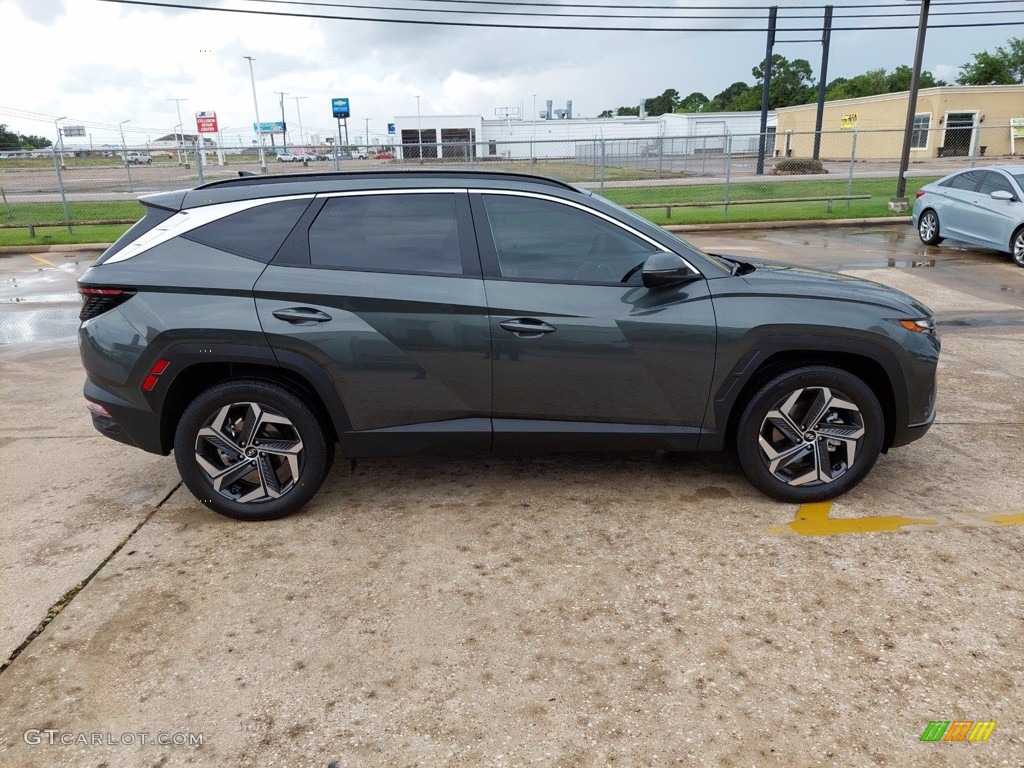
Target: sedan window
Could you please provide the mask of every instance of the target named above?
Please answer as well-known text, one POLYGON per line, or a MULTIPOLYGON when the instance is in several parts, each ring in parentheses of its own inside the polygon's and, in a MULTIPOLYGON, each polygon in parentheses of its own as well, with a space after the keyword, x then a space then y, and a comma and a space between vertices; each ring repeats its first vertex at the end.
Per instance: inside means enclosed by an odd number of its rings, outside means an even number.
POLYGON ((981 184, 978 190, 979 193, 989 195, 994 191, 1004 191, 1013 194, 1015 194, 1013 189, 1008 180, 1000 173, 990 171, 985 173, 981 184))
POLYGON ((970 171, 954 176, 941 184, 947 186, 957 189, 969 191, 976 191, 981 176, 981 172, 975 171, 970 171))
POLYGON ((504 277, 586 283, 619 283, 623 276, 657 249, 648 243, 603 219, 574 207, 547 200, 524 197, 487 194, 482 197, 501 273, 504 277))

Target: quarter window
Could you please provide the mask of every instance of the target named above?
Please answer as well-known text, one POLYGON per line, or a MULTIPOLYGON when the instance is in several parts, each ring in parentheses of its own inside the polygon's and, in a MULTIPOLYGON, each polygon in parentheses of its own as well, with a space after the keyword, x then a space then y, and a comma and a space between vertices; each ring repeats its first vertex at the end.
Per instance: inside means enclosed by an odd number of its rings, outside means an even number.
POLYGON ((214 221, 183 234, 182 238, 190 240, 241 256, 266 263, 271 260, 311 201, 307 198, 280 201, 259 205, 214 221))
POLYGON ((329 198, 309 230, 309 240, 311 264, 342 269, 430 274, 463 274, 455 196, 447 193, 425 193, 421 194, 389 194, 329 198))
POLYGON ((499 195, 484 195, 483 200, 499 266, 502 276, 512 278, 587 283, 618 283, 627 272, 657 249, 608 221, 574 207, 550 201, 526 197, 499 195))

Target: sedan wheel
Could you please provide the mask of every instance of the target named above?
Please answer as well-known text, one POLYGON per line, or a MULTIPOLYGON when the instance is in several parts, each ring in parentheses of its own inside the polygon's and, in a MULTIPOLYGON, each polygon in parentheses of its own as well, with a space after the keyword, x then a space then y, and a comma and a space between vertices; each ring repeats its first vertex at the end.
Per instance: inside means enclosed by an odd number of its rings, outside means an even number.
POLYGON ((936 213, 931 210, 926 210, 920 217, 918 228, 919 236, 922 242, 927 245, 937 245, 942 239, 939 235, 939 221, 936 213))
POLYGON ((268 382, 245 380, 218 385, 200 395, 186 410, 177 428, 175 439, 175 458, 183 480, 193 494, 205 505, 226 516, 247 520, 267 520, 284 516, 296 511, 309 500, 323 482, 333 457, 333 442, 329 442, 319 421, 306 404, 289 391, 268 382))
POLYGON ((1024 268, 1024 226, 1015 233, 1015 234, 1012 240, 1012 254, 1014 262, 1020 267, 1024 268))
POLYGON ((776 376, 753 396, 744 410, 736 431, 735 452, 744 473, 758 489, 778 500, 802 503, 834 498, 853 487, 871 470, 881 450, 885 427, 883 414, 877 398, 864 382, 846 371, 829 367, 805 367, 776 376))

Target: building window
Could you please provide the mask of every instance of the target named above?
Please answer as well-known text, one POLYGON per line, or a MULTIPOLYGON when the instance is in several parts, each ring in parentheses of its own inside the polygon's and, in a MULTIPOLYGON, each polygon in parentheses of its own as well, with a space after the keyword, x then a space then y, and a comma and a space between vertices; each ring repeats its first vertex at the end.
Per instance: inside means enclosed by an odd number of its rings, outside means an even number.
POLYGON ((929 114, 917 114, 914 118, 911 145, 911 149, 926 149, 928 146, 928 138, 930 126, 931 115, 929 114))

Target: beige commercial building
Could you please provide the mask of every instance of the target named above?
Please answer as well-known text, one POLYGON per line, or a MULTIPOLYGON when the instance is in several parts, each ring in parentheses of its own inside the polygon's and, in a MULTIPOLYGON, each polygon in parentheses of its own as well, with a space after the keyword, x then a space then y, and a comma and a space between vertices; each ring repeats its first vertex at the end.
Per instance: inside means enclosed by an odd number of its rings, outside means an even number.
MULTIPOLYGON (((916 107, 910 160, 970 155, 995 157, 999 156, 1024 155, 1024 85, 999 85, 995 86, 943 86, 919 90, 916 107), (1011 139, 1011 122, 1019 121, 1016 140, 1011 139)), ((825 102, 824 106, 820 158, 828 159, 848 158, 853 150, 853 133, 857 134, 855 153, 858 159, 899 157, 902 145, 909 92, 898 92, 868 97, 825 102)), ((779 108, 775 149, 776 156, 811 157, 813 153, 816 103, 798 106, 779 108)))

